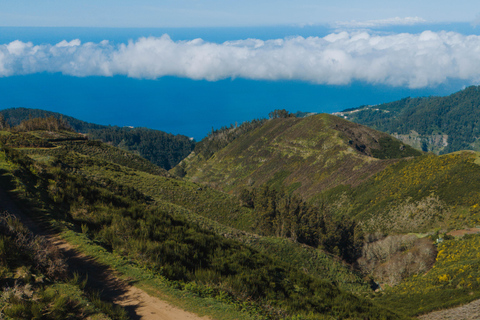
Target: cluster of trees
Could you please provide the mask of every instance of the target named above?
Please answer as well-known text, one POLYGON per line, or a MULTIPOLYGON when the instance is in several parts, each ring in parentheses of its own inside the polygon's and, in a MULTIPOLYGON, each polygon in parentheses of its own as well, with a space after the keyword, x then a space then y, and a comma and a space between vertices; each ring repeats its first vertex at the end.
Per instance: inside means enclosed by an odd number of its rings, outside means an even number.
POLYGON ((56 118, 53 116, 45 118, 34 118, 21 121, 18 125, 14 126, 11 130, 17 132, 25 132, 39 130, 51 131, 55 132, 62 131, 73 131, 73 130, 67 121, 61 117, 60 118, 56 118))
POLYGON ((257 222, 257 230, 265 235, 290 238, 301 243, 321 248, 340 257, 347 262, 354 263, 360 255, 363 242, 363 236, 361 229, 355 221, 347 217, 334 216, 326 206, 320 208, 307 203, 298 196, 274 189, 267 186, 249 189, 242 189, 239 195, 241 201, 244 205, 254 209, 257 222))
POLYGON ((195 142, 186 136, 169 134, 161 131, 143 128, 137 128, 119 127, 113 126, 95 130, 90 130, 88 134, 89 138, 96 139, 106 142, 122 149, 131 151, 150 161, 160 167, 169 170, 174 167, 182 160, 191 153, 195 146, 195 142))
POLYGON ((283 118, 296 117, 296 115, 292 113, 289 113, 287 110, 283 109, 276 109, 268 114, 270 119, 283 118))

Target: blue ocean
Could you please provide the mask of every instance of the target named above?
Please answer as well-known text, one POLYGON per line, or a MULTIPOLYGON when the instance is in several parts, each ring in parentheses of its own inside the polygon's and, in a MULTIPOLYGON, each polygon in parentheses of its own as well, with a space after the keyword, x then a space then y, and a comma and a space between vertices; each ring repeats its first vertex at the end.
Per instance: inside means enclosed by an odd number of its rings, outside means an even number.
MULTIPOLYGON (((321 85, 298 81, 261 81, 236 78, 217 81, 196 80, 174 77, 163 77, 156 80, 135 79, 124 76, 102 77, 98 76, 78 77, 46 72, 33 74, 11 76, 0 78, 0 109, 16 107, 38 108, 62 113, 85 121, 107 125, 147 127, 177 134, 182 134, 200 140, 211 130, 234 123, 264 117, 273 109, 286 109, 292 112, 301 111, 330 113, 362 105, 388 102, 407 97, 446 95, 462 89, 466 84, 459 81, 451 81, 433 88, 415 89, 358 83, 343 86, 321 85)), ((220 43, 228 40, 253 38, 266 40, 299 35, 304 37, 313 36, 325 36, 333 31, 328 27, 322 26, 301 27, 296 26, 257 28, 142 29, 92 28, 34 28, 0 27, 0 45, 16 40, 38 44, 47 43, 54 44, 64 40, 79 39, 83 42, 99 42, 106 39, 115 43, 124 43, 142 37, 168 35, 174 40, 188 40, 199 38, 212 42, 220 43)), ((480 31, 467 24, 448 25, 449 30, 468 34, 476 34, 480 31)), ((403 27, 404 32, 422 32, 426 26, 403 27)), ((446 25, 431 25, 430 30, 444 30, 446 25)), ((399 32, 386 28, 383 32, 399 32)))

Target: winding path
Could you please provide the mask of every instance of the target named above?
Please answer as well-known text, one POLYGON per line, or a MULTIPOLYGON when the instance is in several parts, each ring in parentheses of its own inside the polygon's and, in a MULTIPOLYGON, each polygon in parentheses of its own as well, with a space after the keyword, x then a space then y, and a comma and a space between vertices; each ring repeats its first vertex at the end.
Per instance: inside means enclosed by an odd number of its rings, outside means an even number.
POLYGON ((87 286, 94 289, 100 290, 103 298, 123 307, 127 310, 131 319, 135 320, 139 319, 146 320, 209 320, 209 317, 200 317, 195 314, 182 310, 146 293, 146 292, 117 277, 114 270, 95 261, 95 259, 82 253, 69 243, 50 230, 41 227, 41 224, 34 221, 19 208, 10 198, 0 185, 0 211, 7 211, 18 218, 30 231, 36 235, 41 235, 61 250, 67 261, 69 272, 75 272, 88 275, 88 281, 87 286))

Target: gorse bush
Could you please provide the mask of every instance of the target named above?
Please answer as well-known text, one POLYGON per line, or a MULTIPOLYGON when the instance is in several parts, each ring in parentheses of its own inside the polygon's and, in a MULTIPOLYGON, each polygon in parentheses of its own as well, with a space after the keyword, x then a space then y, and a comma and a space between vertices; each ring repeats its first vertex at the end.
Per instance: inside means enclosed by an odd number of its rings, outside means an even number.
POLYGON ((59 250, 48 242, 43 237, 33 236, 19 220, 6 212, 0 213, 0 233, 2 237, 0 240, 0 251, 2 258, 0 260, 4 265, 21 258, 29 261, 41 272, 49 277, 58 279, 65 278, 66 274, 66 264, 59 250))
POLYGON ((421 313, 425 313, 432 310, 446 308, 460 304, 466 303, 479 298, 480 280, 480 255, 477 248, 480 244, 480 235, 469 235, 460 240, 449 240, 438 244, 438 253, 435 264, 429 272, 424 274, 413 275, 405 281, 390 289, 386 290, 386 294, 378 298, 381 302, 389 304, 409 315, 415 315, 421 313))

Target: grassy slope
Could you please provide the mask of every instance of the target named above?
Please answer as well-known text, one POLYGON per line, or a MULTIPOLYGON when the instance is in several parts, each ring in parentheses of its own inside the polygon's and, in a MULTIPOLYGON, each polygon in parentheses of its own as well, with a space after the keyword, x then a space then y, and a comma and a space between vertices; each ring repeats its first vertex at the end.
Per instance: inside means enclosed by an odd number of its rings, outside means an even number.
MULTIPOLYGON (((444 156, 425 155, 420 157, 398 161, 356 187, 337 187, 322 193, 327 198, 333 195, 336 200, 343 191, 345 209, 363 218, 374 218, 389 225, 397 225, 402 232, 411 231, 427 231, 433 228, 457 228, 478 223, 479 214, 478 191, 480 187, 479 156, 471 152, 463 152, 444 156), (399 216, 395 208, 407 208, 412 215, 405 221, 405 216, 399 216), (424 221, 418 218, 425 218, 426 224, 411 225, 411 221, 424 221), (415 210, 405 204, 414 204, 415 210)), ((192 221, 218 233, 227 235, 250 245, 262 251, 273 252, 283 260, 290 261, 300 267, 308 270, 310 274, 323 277, 350 291, 363 292, 366 285, 353 273, 349 273, 342 264, 335 264, 322 253, 309 249, 298 251, 302 247, 285 240, 261 238, 223 226, 198 214, 239 226, 248 226, 248 210, 239 208, 234 198, 211 189, 190 182, 169 179, 115 164, 100 164, 96 161, 82 161, 77 164, 82 172, 98 179, 114 179, 137 189, 156 200, 156 205, 169 210, 169 212, 186 216, 192 221), (236 221, 230 214, 236 213, 240 220, 236 221)), ((407 313, 415 314, 445 306, 463 303, 476 296, 475 291, 457 290, 458 299, 440 302, 434 297, 443 294, 448 295, 450 291, 442 291, 443 286, 436 286, 425 295, 425 300, 407 313)), ((389 291, 379 299, 396 300, 395 295, 399 294, 399 302, 395 305, 400 309, 409 304, 409 298, 401 293, 402 284, 398 290, 389 291)), ((475 258, 460 256, 455 265, 457 267, 475 258)), ((88 152, 104 162, 107 157, 98 157, 100 153, 90 152, 88 152)), ((51 149, 47 151, 36 149, 45 158, 45 152, 59 152, 51 149)), ((459 283, 465 277, 461 275, 457 279, 459 283)), ((429 281, 434 284, 436 280, 432 277, 429 281)), ((74 152, 85 152, 79 149, 74 152)))
POLYGON ((19 108, 12 108, 8 109, 0 110, 0 114, 10 126, 17 126, 23 121, 33 118, 45 118, 53 116, 58 119, 63 118, 77 132, 87 134, 90 138, 99 140, 140 155, 159 166, 169 169, 183 159, 193 149, 195 142, 182 135, 174 135, 158 130, 143 128, 135 128, 100 125, 86 122, 75 118, 58 113, 39 109, 19 108))
MULTIPOLYGON (((167 178, 110 163, 104 163, 96 161, 84 161, 80 164, 73 160, 71 165, 77 167, 82 172, 95 179, 113 180, 135 188, 154 200, 157 206, 175 214, 179 214, 202 227, 223 235, 227 234, 232 238, 248 244, 263 252, 273 253, 285 261, 293 261, 294 265, 308 271, 312 275, 326 278, 333 282, 338 284, 340 288, 355 292, 369 292, 369 286, 360 276, 339 260, 321 251, 285 240, 255 236, 240 230, 251 231, 254 218, 250 209, 240 206, 236 198, 213 189, 186 181, 167 178)), ((105 157, 96 158, 97 155, 102 153, 92 151, 93 146, 81 148, 75 145, 74 152, 89 151, 81 155, 91 154, 98 160, 104 160, 105 157)), ((45 154, 49 151, 39 150, 28 150, 29 155, 37 159, 39 154, 45 154)), ((68 144, 69 149, 72 144, 68 144)))
POLYGON ((283 186, 291 192, 296 192, 308 199, 322 191, 343 184, 357 185, 375 173, 384 169, 392 161, 384 159, 418 155, 420 153, 408 147, 400 151, 401 143, 384 134, 330 115, 323 114, 300 119, 294 118, 269 120, 261 127, 238 138, 206 161, 198 157, 189 157, 185 161, 188 179, 228 191, 235 191, 243 185, 258 186, 266 183, 275 186, 283 186))
MULTIPOLYGON (((195 184, 165 178, 114 164, 97 163, 98 158, 94 161, 73 161, 73 170, 79 170, 88 175, 96 176, 98 180, 113 178, 117 181, 121 181, 134 186, 139 190, 145 191, 147 195, 151 194, 158 201, 158 205, 177 209, 192 216, 192 211, 200 207, 204 210, 214 212, 218 209, 222 209, 228 206, 230 210, 237 205, 230 201, 235 201, 231 197, 208 188, 202 188, 195 184), (182 203, 178 195, 185 192, 187 195, 182 204, 191 204, 187 208, 165 202, 167 201, 182 203), (199 201, 203 201, 202 205, 198 205, 199 201), (203 208, 206 204, 210 209, 203 208)), ((327 279, 353 291, 364 292, 367 286, 357 275, 338 262, 319 251, 308 248, 301 250, 299 245, 272 239, 247 236, 237 238, 246 242, 261 250, 269 251, 276 250, 279 257, 288 261, 293 261, 295 265, 309 270, 311 274, 327 279)), ((32 158, 40 158, 49 163, 48 151, 38 149, 38 154, 33 150, 28 151, 32 158)), ((68 144, 63 144, 61 148, 65 148, 68 144)), ((212 221, 205 223, 212 225, 212 221)), ((76 148, 77 151, 85 149, 76 148)))
POLYGON ((460 229, 464 227, 472 227, 480 223, 480 166, 476 163, 479 155, 473 152, 466 151, 442 156, 427 155, 399 162, 378 173, 365 183, 352 190, 346 191, 350 198, 350 212, 364 221, 372 229, 402 233, 431 231, 435 228, 442 229, 460 229))

